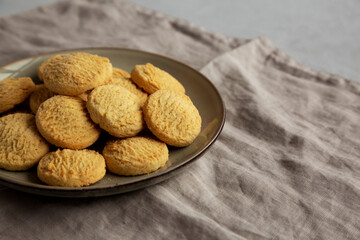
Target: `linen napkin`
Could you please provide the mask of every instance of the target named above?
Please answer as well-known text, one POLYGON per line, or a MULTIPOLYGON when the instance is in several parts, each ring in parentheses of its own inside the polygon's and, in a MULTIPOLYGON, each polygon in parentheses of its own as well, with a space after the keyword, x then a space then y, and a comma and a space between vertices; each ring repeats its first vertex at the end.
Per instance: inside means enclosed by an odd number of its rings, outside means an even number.
POLYGON ((68 0, 0 19, 0 65, 36 54, 71 48, 108 46, 134 48, 154 52, 172 57, 200 70, 217 86, 226 105, 227 119, 222 134, 208 152, 184 172, 160 184, 133 192, 109 197, 82 199, 62 199, 43 197, 19 192, 6 188, 0 189, 0 239, 222 239, 360 239, 360 84, 326 73, 320 73, 302 66, 283 53, 264 37, 252 40, 238 39, 210 32, 184 21, 168 17, 123 1, 68 0))

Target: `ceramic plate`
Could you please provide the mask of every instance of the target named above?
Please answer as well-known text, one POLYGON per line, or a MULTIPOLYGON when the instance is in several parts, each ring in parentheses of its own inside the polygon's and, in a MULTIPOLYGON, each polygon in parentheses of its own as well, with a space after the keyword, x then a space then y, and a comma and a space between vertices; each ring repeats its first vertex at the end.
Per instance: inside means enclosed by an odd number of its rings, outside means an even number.
POLYGON ((12 172, 0 169, 0 183, 8 187, 31 193, 50 196, 65 197, 86 197, 112 195, 131 191, 152 185, 160 182, 173 176, 203 154, 217 138, 221 131, 225 120, 225 110, 222 99, 213 84, 202 74, 190 67, 178 61, 166 57, 151 53, 136 50, 113 48, 98 48, 94 49, 80 49, 55 52, 25 59, 12 63, 0 68, 0 79, 11 77, 19 77, 30 76, 37 83, 39 83, 37 77, 37 67, 45 60, 53 55, 74 52, 85 52, 102 56, 109 58, 114 67, 118 67, 130 72, 135 64, 144 64, 148 62, 168 72, 181 82, 186 89, 186 93, 192 100, 194 104, 198 109, 202 118, 202 126, 201 133, 191 145, 183 148, 170 147, 169 160, 166 166, 152 173, 146 175, 127 177, 114 175, 109 173, 100 181, 90 186, 78 188, 60 187, 49 186, 42 183, 36 178, 36 168, 33 168, 28 171, 20 172, 12 172))

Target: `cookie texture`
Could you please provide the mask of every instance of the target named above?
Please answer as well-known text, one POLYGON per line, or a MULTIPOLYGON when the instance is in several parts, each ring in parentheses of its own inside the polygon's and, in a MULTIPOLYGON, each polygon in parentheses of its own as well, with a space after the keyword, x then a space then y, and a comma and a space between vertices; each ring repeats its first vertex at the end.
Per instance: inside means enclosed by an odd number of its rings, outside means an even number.
POLYGON ((36 113, 36 112, 39 107, 41 103, 55 95, 56 94, 50 91, 50 90, 46 88, 44 84, 39 84, 41 85, 36 85, 36 88, 32 93, 30 97, 29 103, 31 111, 34 113, 36 113))
POLYGON ((42 138, 37 129, 35 123, 35 118, 33 114, 25 113, 15 113, 0 118, 0 168, 13 171, 26 170, 37 164, 44 155, 49 152, 49 144, 42 138))
POLYGON ((168 73, 160 69, 149 63, 144 64, 146 65, 136 65, 133 69, 131 73, 131 78, 140 88, 144 89, 147 93, 151 94, 161 89, 168 89, 176 91, 176 92, 185 93, 185 90, 181 83, 168 73))
POLYGON ((38 69, 38 74, 48 89, 59 94, 72 96, 79 95, 98 86, 102 85, 112 77, 112 66, 108 58, 98 56, 86 53, 73 53, 69 54, 57 55, 44 62, 38 69))
POLYGON ((101 131, 95 123, 91 120, 86 108, 86 103, 78 97, 74 97, 58 95, 47 100, 41 104, 36 114, 36 124, 41 135, 48 141, 54 145, 59 147, 73 149, 82 149, 91 145, 99 138, 101 131))
POLYGON ((126 89, 117 85, 106 85, 95 88, 89 95, 86 105, 92 120, 100 125, 100 127, 112 135, 121 138, 135 136, 143 129, 144 125, 143 117, 138 97, 136 96, 126 89))
POLYGON ((108 170, 119 175, 139 175, 149 173, 163 167, 169 158, 169 153, 166 144, 153 138, 136 136, 136 137, 114 140, 107 143, 103 151, 103 155, 105 159, 108 170))
POLYGON ((143 108, 145 121, 150 131, 158 138, 168 144, 173 146, 182 147, 186 146, 192 143, 199 134, 201 129, 201 118, 197 109, 193 104, 189 97, 184 94, 179 93, 169 90, 163 89, 165 90, 160 90, 150 95, 143 108))
POLYGON ((0 113, 2 113, 13 108, 16 105, 21 103, 26 100, 35 89, 35 85, 31 78, 27 77, 23 77, 25 78, 9 78, 5 79, 2 81, 0 81, 0 113))
POLYGON ((87 186, 96 182, 102 179, 106 173, 105 161, 102 155, 95 151, 86 149, 82 150, 76 150, 64 149, 46 154, 40 161, 37 168, 37 175, 40 180, 49 185, 55 186, 72 187, 78 187, 87 186))
POLYGON ((143 106, 143 105, 146 101, 148 96, 149 95, 140 88, 131 80, 130 75, 130 74, 123 70, 118 68, 113 68, 113 75, 111 79, 108 84, 113 84, 118 85, 125 88, 135 95, 140 99, 140 105, 143 106))

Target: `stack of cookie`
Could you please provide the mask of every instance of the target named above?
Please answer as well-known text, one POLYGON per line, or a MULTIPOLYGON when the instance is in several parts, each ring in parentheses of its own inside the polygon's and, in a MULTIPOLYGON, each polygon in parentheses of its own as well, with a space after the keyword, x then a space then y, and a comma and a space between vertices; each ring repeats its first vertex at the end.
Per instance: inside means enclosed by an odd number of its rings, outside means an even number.
POLYGON ((30 78, 5 79, 0 84, 0 113, 4 113, 0 120, 0 168, 15 171, 26 170, 37 164, 37 174, 40 180, 50 185, 73 187, 87 186, 96 182, 103 178, 107 170, 118 175, 138 175, 152 172, 164 166, 169 158, 167 145, 183 147, 192 143, 201 131, 201 117, 180 83, 168 73, 148 63, 144 65, 136 65, 130 74, 121 69, 113 67, 108 58, 84 53, 72 53, 51 57, 38 68, 38 75, 43 84, 35 85, 30 78), (106 139, 105 146, 98 151, 91 149, 100 137, 102 132, 106 139), (28 100, 31 111, 14 112, 14 105, 22 104, 28 100))

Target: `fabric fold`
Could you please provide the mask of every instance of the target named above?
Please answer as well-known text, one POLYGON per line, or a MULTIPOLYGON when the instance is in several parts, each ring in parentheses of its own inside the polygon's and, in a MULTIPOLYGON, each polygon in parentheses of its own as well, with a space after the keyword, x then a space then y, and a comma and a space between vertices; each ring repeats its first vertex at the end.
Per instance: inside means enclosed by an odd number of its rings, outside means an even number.
MULTIPOLYGON (((325 239, 356 239, 359 233, 359 225, 355 223, 351 224, 345 220, 359 215, 357 202, 360 202, 359 188, 357 184, 357 176, 360 170, 358 161, 360 152, 353 152, 359 142, 360 118, 358 110, 360 106, 360 95, 355 91, 360 85, 325 73, 317 73, 296 63, 271 44, 269 40, 263 37, 254 40, 215 59, 200 70, 215 83, 224 99, 227 110, 227 121, 222 134, 212 149, 212 153, 217 153, 229 168, 221 168, 224 177, 231 176, 238 180, 237 192, 234 188, 229 199, 238 199, 242 207, 232 209, 245 219, 250 215, 254 225, 261 219, 267 220, 266 224, 270 228, 260 230, 268 233, 268 237, 277 235, 281 239, 300 239, 304 238, 325 239), (330 229, 340 229, 335 232, 330 229), (246 214, 241 212, 247 210, 246 214)), ((215 166, 221 162, 214 159, 215 166)))

